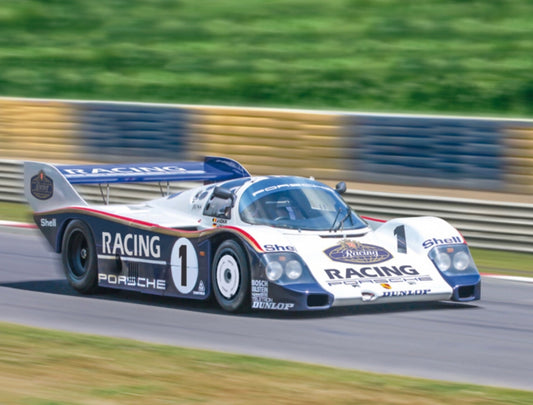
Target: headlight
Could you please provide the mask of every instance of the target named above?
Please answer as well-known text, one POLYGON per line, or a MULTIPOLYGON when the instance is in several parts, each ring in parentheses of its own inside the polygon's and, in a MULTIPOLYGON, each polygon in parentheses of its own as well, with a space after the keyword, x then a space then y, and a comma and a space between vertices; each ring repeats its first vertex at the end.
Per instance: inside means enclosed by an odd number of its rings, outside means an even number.
POLYGON ((438 253, 437 253, 434 259, 434 261, 439 270, 443 272, 449 270, 452 263, 452 261, 449 254, 440 252, 438 253))
POLYGON ((466 244, 452 244, 450 245, 443 245, 437 246, 430 250, 428 255, 429 257, 440 272, 450 275, 456 274, 479 274, 470 254, 470 253, 466 244))
POLYGON ((317 281, 314 279, 305 263, 297 253, 293 252, 269 252, 261 255, 261 263, 264 270, 264 276, 271 282, 281 285, 285 285, 305 283, 313 283, 317 281))
POLYGON ((468 267, 470 263, 470 259, 469 255, 465 252, 464 251, 460 251, 460 252, 455 253, 453 259, 453 267, 459 271, 463 271, 468 268, 468 267))
POLYGON ((302 275, 303 269, 301 264, 296 260, 291 260, 286 264, 285 268, 285 272, 288 278, 292 280, 296 280, 297 279, 302 275))
POLYGON ((283 267, 281 263, 277 261, 270 261, 266 267, 266 274, 267 278, 271 281, 276 281, 280 279, 280 278, 283 274, 283 267))

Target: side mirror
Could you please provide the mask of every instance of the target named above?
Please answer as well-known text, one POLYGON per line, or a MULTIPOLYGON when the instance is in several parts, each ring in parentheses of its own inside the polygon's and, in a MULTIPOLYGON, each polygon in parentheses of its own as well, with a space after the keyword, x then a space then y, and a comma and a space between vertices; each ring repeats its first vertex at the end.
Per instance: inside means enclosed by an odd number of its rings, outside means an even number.
POLYGON ((231 191, 222 187, 215 187, 214 191, 213 192, 213 196, 216 197, 223 199, 232 199, 232 201, 234 196, 233 193, 231 191))
POLYGON ((346 192, 347 188, 346 183, 342 181, 336 184, 335 191, 340 195, 344 194, 346 192))

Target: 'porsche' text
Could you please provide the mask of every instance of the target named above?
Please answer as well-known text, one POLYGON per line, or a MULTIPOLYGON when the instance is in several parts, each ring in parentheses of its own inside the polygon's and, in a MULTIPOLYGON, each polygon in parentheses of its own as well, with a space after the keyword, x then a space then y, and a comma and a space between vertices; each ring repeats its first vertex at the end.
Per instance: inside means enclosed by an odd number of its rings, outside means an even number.
POLYGON ((141 277, 124 276, 120 275, 106 274, 101 273, 98 276, 99 283, 106 283, 110 285, 118 286, 133 287, 147 289, 166 290, 166 281, 162 279, 156 279, 141 277))

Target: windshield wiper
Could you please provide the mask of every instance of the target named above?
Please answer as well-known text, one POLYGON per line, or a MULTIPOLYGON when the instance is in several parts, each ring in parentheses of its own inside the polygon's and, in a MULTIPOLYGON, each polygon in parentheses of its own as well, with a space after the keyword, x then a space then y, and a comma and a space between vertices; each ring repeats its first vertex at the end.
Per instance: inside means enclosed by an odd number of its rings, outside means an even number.
POLYGON ((340 209, 338 210, 333 222, 328 232, 332 232, 334 230, 335 226, 336 223, 338 218, 342 211, 342 208, 338 208, 340 209))
POLYGON ((334 230, 337 231, 340 229, 344 229, 343 228, 344 223, 349 216, 351 219, 351 210, 348 209, 346 215, 343 217, 339 223, 338 227, 334 230))

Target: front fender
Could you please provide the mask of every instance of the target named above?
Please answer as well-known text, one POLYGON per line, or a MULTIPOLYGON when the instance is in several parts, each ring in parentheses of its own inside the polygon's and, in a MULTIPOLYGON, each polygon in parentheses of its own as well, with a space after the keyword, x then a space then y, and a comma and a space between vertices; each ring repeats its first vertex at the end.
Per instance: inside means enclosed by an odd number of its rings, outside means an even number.
POLYGON ((387 221, 374 231, 376 235, 381 241, 386 241, 386 245, 392 247, 398 253, 417 253, 422 255, 426 255, 432 247, 440 245, 451 244, 465 244, 466 242, 461 233, 446 221, 440 218, 429 216, 417 217, 399 218, 387 221))

